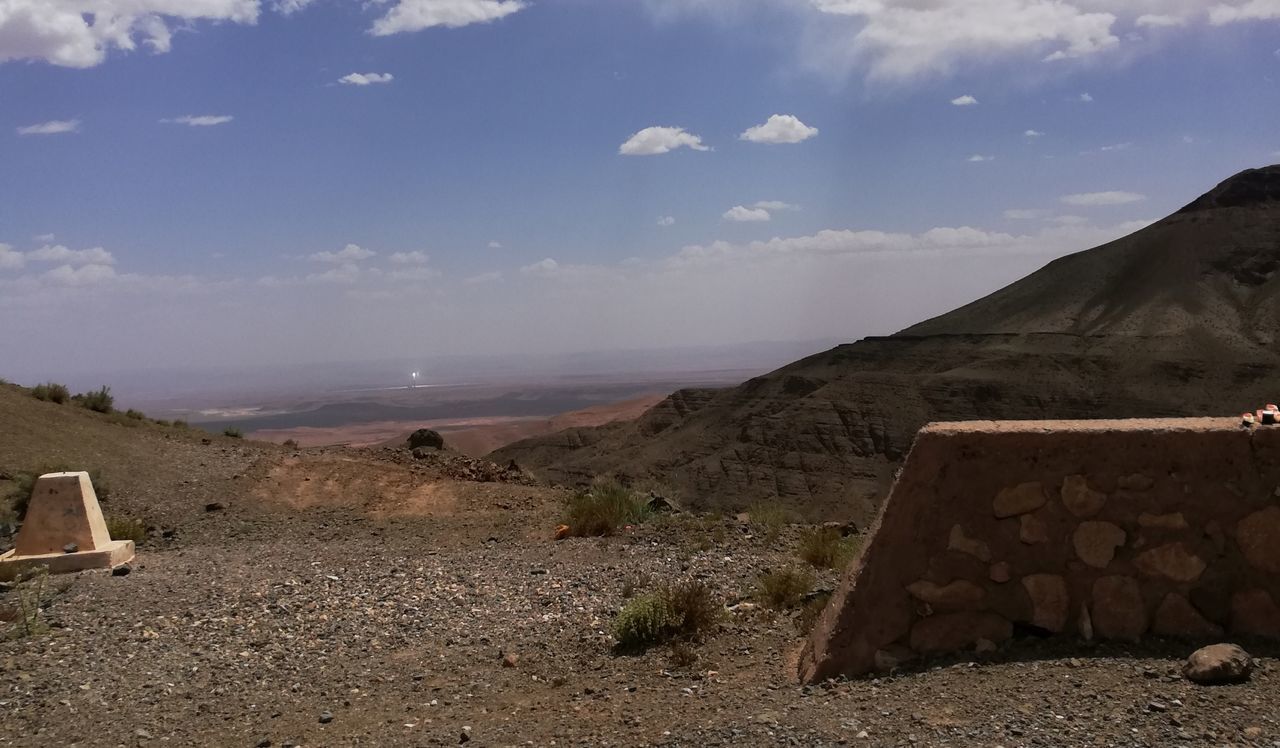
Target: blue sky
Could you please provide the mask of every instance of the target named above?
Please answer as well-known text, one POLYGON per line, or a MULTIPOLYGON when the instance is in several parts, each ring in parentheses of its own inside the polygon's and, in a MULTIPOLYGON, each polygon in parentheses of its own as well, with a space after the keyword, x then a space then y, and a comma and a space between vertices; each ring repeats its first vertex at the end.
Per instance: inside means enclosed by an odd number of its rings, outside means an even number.
POLYGON ((590 350, 882 334, 981 295, 1061 255, 1123 235, 1174 210, 1235 171, 1279 160, 1280 3, 1275 0, 749 0, 386 0, 380 2, 217 0, 13 0, 0 10, 0 349, 22 353, 0 375, 28 379, 131 367, 301 362, 462 353, 590 350))

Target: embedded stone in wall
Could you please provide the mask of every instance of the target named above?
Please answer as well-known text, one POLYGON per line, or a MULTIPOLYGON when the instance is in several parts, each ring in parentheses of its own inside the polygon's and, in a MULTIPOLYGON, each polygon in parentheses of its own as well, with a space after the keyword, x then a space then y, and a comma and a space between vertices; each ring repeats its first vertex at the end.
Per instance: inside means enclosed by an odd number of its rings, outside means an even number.
POLYGON ((989 578, 994 582, 1002 584, 1008 582, 1011 577, 1011 570, 1008 562, 999 562, 992 565, 989 570, 989 578))
POLYGON ((1044 522, 1032 514, 1023 514, 1020 518, 1020 538, 1022 542, 1029 545, 1046 543, 1049 539, 1047 527, 1044 522))
POLYGON ((1101 638, 1137 641, 1147 629, 1147 616, 1139 584, 1134 578, 1126 576, 1104 576, 1095 581, 1092 591, 1092 623, 1095 631, 1101 638))
POLYGON ((1254 589, 1233 594, 1231 602, 1231 628, 1234 633, 1274 637, 1280 637, 1280 610, 1268 592, 1261 589, 1254 589))
POLYGON ((1145 574, 1152 576, 1162 576, 1180 582, 1195 582, 1206 569, 1206 562, 1187 550, 1181 542, 1167 544, 1142 552, 1135 560, 1137 567, 1145 574))
POLYGON ((1070 475, 1064 479, 1061 490, 1062 500, 1067 509, 1074 515, 1078 517, 1088 517, 1100 512, 1107 500, 1107 494, 1090 488, 1086 477, 1082 475, 1070 475))
POLYGON ((1088 603, 1081 604, 1077 622, 1077 630, 1082 638, 1088 641, 1092 641, 1094 637, 1094 631, 1088 603))
POLYGON ((987 543, 979 540, 967 537, 961 525, 957 524, 951 528, 949 539, 948 549, 968 554, 988 563, 991 559, 991 552, 987 543))
POLYGON ((1124 545, 1126 538, 1125 531, 1113 523, 1100 521, 1085 521, 1080 524, 1073 535, 1073 543, 1077 556, 1086 564, 1094 568, 1105 569, 1114 558, 1116 549, 1124 545))
POLYGON ((930 605, 935 609, 942 612, 968 610, 977 607, 985 597, 986 593, 981 587, 967 580, 960 579, 943 586, 927 580, 920 580, 907 586, 908 592, 915 598, 930 605))
POLYGON ((1022 584, 1032 601, 1033 611, 1031 624, 1053 633, 1060 633, 1065 626, 1068 617, 1070 598, 1066 583, 1062 576, 1048 574, 1033 574, 1022 578, 1022 584))
POLYGON ((1221 636, 1223 632, 1221 627, 1205 619, 1184 596, 1174 593, 1168 593, 1155 612, 1152 629, 1157 635, 1182 638, 1201 639, 1221 636))
POLYGON ((1273 506, 1249 515, 1238 523, 1236 533, 1236 541, 1248 562, 1255 567, 1271 573, 1280 573, 1280 508, 1273 506))
POLYGON ((1152 488, 1154 484, 1154 480, 1147 476, 1142 474, 1131 474, 1118 479, 1117 484, 1120 489, 1128 491, 1143 492, 1152 488))
POLYGON ((1027 482, 1003 489, 997 494, 993 504, 993 510, 997 518, 1003 518, 1015 516, 1036 510, 1048 502, 1041 482, 1027 482))
POLYGON ((1205 535, 1212 543, 1217 554, 1220 555, 1225 552, 1226 544, 1226 537, 1220 523, 1215 520, 1210 520, 1205 526, 1205 535))
POLYGON ((1155 514, 1144 512, 1138 516, 1138 522, 1141 527, 1152 529, 1180 530, 1188 528, 1186 520, 1181 512, 1162 514, 1155 514))
POLYGON ((961 612, 936 615, 921 619, 912 627, 909 638, 909 645, 913 650, 923 653, 937 653, 966 649, 973 646, 980 639, 986 639, 998 644, 1012 637, 1012 624, 1001 616, 988 612, 961 612))
POLYGON ((917 657, 916 653, 907 647, 900 645, 888 645, 887 647, 877 650, 874 654, 874 666, 877 671, 887 673, 891 672, 907 662, 917 657))

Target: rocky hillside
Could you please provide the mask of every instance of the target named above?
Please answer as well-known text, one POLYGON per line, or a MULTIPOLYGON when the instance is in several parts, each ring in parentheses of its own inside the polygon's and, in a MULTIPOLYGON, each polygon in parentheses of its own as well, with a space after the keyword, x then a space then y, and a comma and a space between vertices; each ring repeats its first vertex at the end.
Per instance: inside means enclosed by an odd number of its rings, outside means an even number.
POLYGON ((1280 165, 1239 173, 1168 218, 1120 240, 1063 258, 983 299, 888 337, 869 338, 815 355, 731 389, 678 391, 636 421, 567 431, 514 444, 495 453, 494 459, 513 459, 551 480, 575 484, 600 474, 665 481, 689 503, 733 509, 775 497, 814 515, 864 518, 873 511, 919 426, 934 420, 1228 415, 1277 398, 1279 357, 1273 347, 1280 329, 1280 165))

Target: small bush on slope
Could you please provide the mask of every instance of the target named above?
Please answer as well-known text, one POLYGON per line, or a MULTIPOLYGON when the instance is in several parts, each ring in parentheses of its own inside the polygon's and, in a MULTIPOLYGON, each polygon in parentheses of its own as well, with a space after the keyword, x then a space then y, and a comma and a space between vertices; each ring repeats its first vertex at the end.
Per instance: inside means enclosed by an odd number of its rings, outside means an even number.
POLYGON ((785 610, 799 606, 814 584, 814 574, 806 569, 787 568, 769 572, 757 578, 757 599, 767 607, 776 610, 785 610))
POLYGON ((694 640, 709 632, 720 620, 723 614, 723 607, 710 588, 702 582, 692 581, 665 586, 658 590, 635 597, 624 606, 613 622, 612 632, 620 647, 626 649, 639 649, 655 644, 680 640, 694 640))
POLYGON ((64 385, 52 382, 37 385, 31 389, 32 396, 39 400, 52 402, 58 404, 63 404, 69 400, 71 396, 68 388, 64 385))
POLYGON ((595 484, 588 491, 575 494, 566 501, 563 523, 569 527, 569 533, 575 537, 613 535, 620 527, 642 521, 649 512, 643 496, 613 481, 602 481, 595 484))
POLYGON ((804 534, 801 539, 799 553, 800 557, 815 568, 826 569, 841 569, 853 559, 860 547, 860 540, 856 537, 844 538, 839 529, 831 527, 818 527, 804 534))
POLYGON ((114 408, 114 398, 110 393, 110 388, 105 385, 99 389, 77 395, 73 400, 92 411, 107 414, 112 412, 114 408))

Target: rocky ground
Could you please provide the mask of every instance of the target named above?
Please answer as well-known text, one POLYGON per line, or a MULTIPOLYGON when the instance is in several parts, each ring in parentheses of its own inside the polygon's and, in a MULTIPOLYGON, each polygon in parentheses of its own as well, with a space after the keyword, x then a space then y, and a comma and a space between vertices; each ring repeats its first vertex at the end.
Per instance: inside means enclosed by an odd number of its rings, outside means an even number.
MULTIPOLYGON (((1266 648, 1250 683, 1206 688, 1182 679, 1179 667, 1191 648, 1172 643, 1136 650, 1021 639, 976 663, 965 658, 929 663, 892 677, 800 687, 790 671, 800 641, 793 618, 760 608, 749 599, 759 573, 796 562, 797 527, 776 536, 734 518, 666 517, 612 538, 551 540, 563 493, 471 461, 419 459, 380 450, 290 450, 224 439, 166 439, 160 447, 174 467, 133 477, 116 471, 107 511, 142 516, 153 528, 128 576, 93 573, 50 579, 43 616, 49 632, 0 642, 0 745, 30 746, 659 745, 1280 745, 1280 667, 1266 648), (728 608, 723 624, 695 649, 695 663, 678 662, 664 647, 626 656, 613 653, 608 624, 629 590, 687 577, 710 583, 728 608)), ((0 603, 11 606, 18 592, 10 589, 0 603)), ((835 584, 828 572, 817 585, 835 584)))

